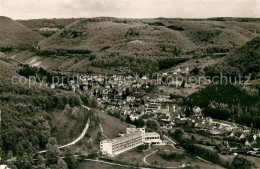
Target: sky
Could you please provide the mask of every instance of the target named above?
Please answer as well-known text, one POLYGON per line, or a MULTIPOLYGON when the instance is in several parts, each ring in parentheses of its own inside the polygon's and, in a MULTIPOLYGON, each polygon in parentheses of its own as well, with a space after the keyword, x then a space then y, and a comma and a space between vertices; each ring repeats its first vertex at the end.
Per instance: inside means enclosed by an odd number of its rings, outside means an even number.
POLYGON ((221 17, 256 17, 260 18, 260 0, 0 0, 0 16, 6 16, 15 19, 26 19, 49 18, 77 18, 81 17, 85 18, 105 16, 109 17, 128 18, 154 18, 158 17, 179 18, 198 18, 221 17))

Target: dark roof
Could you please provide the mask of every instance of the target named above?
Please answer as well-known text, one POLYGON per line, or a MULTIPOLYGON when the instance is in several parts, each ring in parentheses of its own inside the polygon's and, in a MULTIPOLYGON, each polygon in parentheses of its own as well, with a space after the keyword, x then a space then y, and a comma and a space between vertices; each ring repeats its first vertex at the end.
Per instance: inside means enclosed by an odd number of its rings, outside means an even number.
POLYGON ((212 130, 213 128, 213 126, 206 124, 198 123, 200 124, 198 124, 195 126, 196 128, 205 129, 212 130))
POLYGON ((183 125, 187 123, 187 121, 185 120, 176 120, 175 123, 181 125, 183 125))

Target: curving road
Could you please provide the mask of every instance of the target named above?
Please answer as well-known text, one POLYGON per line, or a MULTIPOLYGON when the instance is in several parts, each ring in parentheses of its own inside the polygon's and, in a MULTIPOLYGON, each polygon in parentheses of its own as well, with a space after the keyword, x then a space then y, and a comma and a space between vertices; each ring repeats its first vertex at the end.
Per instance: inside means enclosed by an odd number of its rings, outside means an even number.
MULTIPOLYGON (((60 146, 57 148, 61 149, 69 146, 74 145, 82 139, 85 135, 89 127, 90 122, 89 118, 85 126, 85 127, 79 137, 77 138, 73 141, 65 145, 60 146)), ((42 153, 44 153, 48 150, 45 150, 37 152, 41 154, 42 153)), ((88 109, 86 110, 90 110, 90 108, 86 106, 82 105, 82 107, 88 109)))

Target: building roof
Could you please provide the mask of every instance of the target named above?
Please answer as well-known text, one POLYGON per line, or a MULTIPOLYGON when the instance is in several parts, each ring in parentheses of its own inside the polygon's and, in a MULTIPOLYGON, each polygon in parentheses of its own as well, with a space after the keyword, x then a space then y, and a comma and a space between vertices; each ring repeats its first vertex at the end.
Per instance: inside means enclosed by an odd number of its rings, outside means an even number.
POLYGON ((130 138, 135 137, 139 135, 142 135, 142 132, 140 131, 135 131, 129 134, 125 134, 124 136, 115 138, 113 139, 107 139, 102 141, 102 143, 115 143, 130 139, 130 138))
POLYGON ((187 120, 181 120, 177 119, 175 122, 176 124, 183 125, 187 123, 187 120))
POLYGON ((212 130, 213 128, 213 126, 206 124, 199 123, 194 127, 198 128, 212 130))
POLYGON ((153 136, 157 137, 160 136, 158 133, 154 132, 147 132, 146 134, 145 132, 145 137, 155 137, 153 136))

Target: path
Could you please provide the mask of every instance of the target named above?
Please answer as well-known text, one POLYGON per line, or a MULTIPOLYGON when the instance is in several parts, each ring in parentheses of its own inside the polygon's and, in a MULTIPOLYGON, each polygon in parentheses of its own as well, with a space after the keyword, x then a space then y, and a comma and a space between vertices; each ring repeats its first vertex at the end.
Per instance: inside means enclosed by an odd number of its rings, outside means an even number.
MULTIPOLYGON (((64 148, 69 146, 74 145, 82 139, 85 135, 87 131, 89 126, 90 121, 88 118, 88 121, 85 127, 79 137, 77 138, 73 141, 65 145, 60 146, 58 147, 59 149, 64 148)), ((42 153, 44 153, 48 150, 45 150, 37 152, 41 154, 42 153)))
MULTIPOLYGON (((60 146, 57 148, 61 149, 69 146, 74 145, 82 139, 85 135, 89 127, 90 120, 88 118, 87 125, 86 123, 85 127, 79 137, 77 138, 73 141, 65 145, 60 146)), ((90 110, 90 108, 86 106, 82 105, 82 107, 88 109, 86 110, 90 110)), ((48 150, 44 150, 37 153, 41 153, 39 154, 44 153, 48 150)))
POLYGON ((103 136, 107 139, 109 139, 109 137, 108 137, 104 134, 103 129, 101 123, 99 123, 100 129, 103 136))
POLYGON ((178 166, 174 167, 164 167, 160 166, 152 165, 146 161, 146 158, 155 153, 159 150, 158 149, 154 151, 144 157, 143 162, 147 164, 147 165, 151 165, 151 167, 155 168, 153 167, 160 168, 170 169, 183 168, 182 166, 176 167, 178 166))
POLYGON ((147 164, 148 165, 152 165, 146 161, 146 158, 155 153, 159 150, 158 149, 154 151, 147 155, 143 158, 143 162, 147 164))
POLYGON ((175 144, 178 144, 175 142, 170 138, 165 135, 163 135, 165 138, 169 140, 172 144, 171 144, 173 147, 174 148, 177 150, 185 152, 184 151, 186 150, 182 150, 175 147, 175 144))

